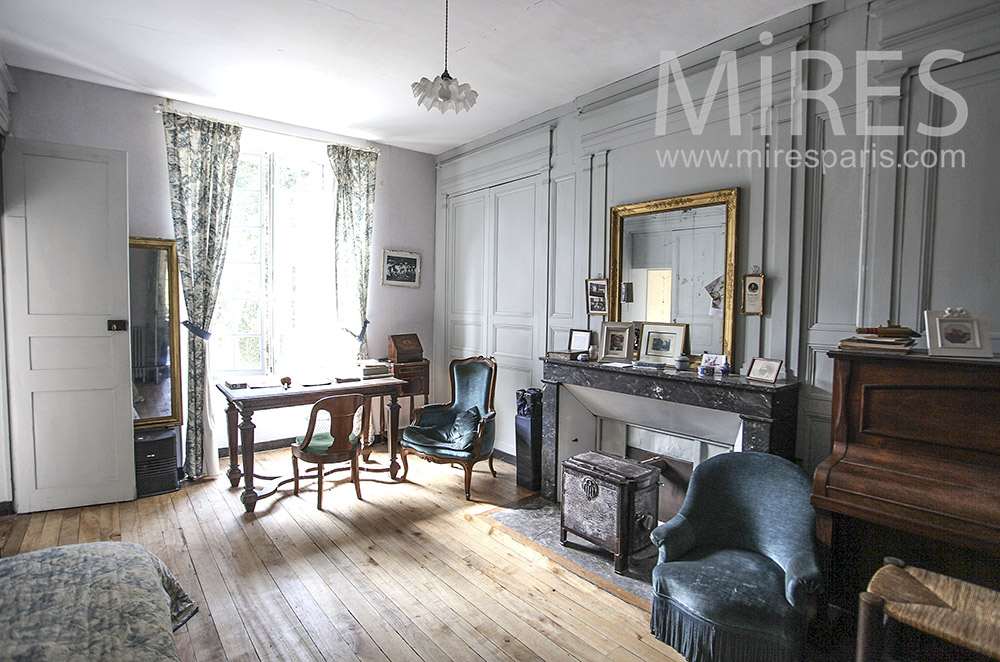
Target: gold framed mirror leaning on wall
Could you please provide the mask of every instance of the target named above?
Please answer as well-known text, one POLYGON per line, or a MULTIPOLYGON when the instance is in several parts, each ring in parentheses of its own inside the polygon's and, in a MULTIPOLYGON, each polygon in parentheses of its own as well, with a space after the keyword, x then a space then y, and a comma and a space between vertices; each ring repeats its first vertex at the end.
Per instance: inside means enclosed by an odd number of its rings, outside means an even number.
POLYGON ((181 373, 179 319, 178 264, 176 244, 173 240, 130 237, 129 244, 131 366, 133 406, 133 424, 136 429, 179 426, 182 422, 181 373))
POLYGON ((687 324, 690 353, 695 360, 705 353, 726 355, 731 367, 733 362, 737 220, 738 216, 738 187, 611 207, 609 238, 608 320, 619 322, 676 323, 687 324))

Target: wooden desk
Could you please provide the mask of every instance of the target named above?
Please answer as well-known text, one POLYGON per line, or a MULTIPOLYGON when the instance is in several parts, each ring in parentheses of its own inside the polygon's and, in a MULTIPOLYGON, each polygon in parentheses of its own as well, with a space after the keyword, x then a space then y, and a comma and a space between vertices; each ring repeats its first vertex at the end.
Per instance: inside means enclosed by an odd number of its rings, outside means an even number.
POLYGON ((368 399, 388 395, 390 399, 390 434, 389 439, 390 463, 389 472, 394 480, 400 467, 397 461, 398 443, 398 419, 399 409, 398 398, 401 387, 407 383, 393 377, 382 378, 308 387, 294 385, 287 389, 280 387, 230 389, 220 382, 217 387, 227 399, 227 422, 230 457, 230 466, 227 473, 233 487, 238 487, 241 476, 245 479, 241 500, 247 512, 253 512, 257 500, 271 494, 258 494, 254 488, 254 425, 251 419, 255 411, 313 404, 324 397, 355 393, 363 395, 368 399), (243 471, 240 470, 237 452, 237 428, 242 442, 243 471))
MULTIPOLYGON (((410 415, 412 420, 412 412, 414 408, 414 396, 423 396, 423 404, 427 405, 430 383, 429 360, 423 359, 419 361, 399 363, 391 362, 387 357, 378 360, 384 362, 390 366, 393 376, 407 383, 401 387, 399 395, 403 397, 409 397, 410 415)), ((380 408, 380 436, 384 434, 385 428, 384 409, 380 408)))

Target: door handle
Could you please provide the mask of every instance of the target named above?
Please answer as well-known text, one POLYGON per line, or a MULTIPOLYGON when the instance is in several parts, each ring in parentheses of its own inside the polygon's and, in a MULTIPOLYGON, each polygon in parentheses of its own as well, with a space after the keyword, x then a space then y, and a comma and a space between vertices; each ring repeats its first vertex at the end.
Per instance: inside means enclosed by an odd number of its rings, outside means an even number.
POLYGON ((107 320, 107 330, 112 331, 124 331, 128 329, 128 320, 107 320))

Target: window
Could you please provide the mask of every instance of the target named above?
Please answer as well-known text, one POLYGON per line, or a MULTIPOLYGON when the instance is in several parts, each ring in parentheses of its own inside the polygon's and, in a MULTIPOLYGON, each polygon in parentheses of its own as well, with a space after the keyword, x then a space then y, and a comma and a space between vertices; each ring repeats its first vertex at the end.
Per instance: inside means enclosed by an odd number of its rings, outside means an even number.
POLYGON ((340 366, 354 364, 358 343, 342 328, 356 326, 356 322, 341 324, 338 320, 334 290, 334 203, 335 183, 323 143, 287 140, 275 147, 276 137, 248 137, 245 129, 232 202, 230 236, 212 329, 212 371, 231 375, 277 373, 298 378, 321 375, 329 379, 340 366))

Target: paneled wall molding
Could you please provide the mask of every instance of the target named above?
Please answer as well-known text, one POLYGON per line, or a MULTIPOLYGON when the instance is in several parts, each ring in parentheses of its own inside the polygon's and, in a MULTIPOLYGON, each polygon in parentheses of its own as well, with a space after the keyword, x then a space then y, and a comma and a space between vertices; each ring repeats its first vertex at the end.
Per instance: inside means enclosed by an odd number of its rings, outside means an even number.
MULTIPOLYGON (((690 131, 690 125, 684 108, 675 94, 668 96, 669 106, 662 116, 658 107, 659 92, 657 86, 603 107, 594 112, 579 118, 582 136, 581 144, 585 152, 619 148, 657 138, 658 123, 663 126, 663 136, 690 131)), ((740 115, 758 116, 761 110, 760 86, 761 78, 759 60, 764 54, 772 58, 771 93, 771 105, 790 103, 792 91, 791 53, 806 40, 804 35, 798 35, 762 50, 739 56, 736 61, 739 84, 738 91, 740 115)), ((684 79, 698 108, 701 108, 714 72, 714 61, 711 66, 692 73, 685 69, 684 79)), ((717 91, 707 119, 708 124, 729 120, 729 89, 724 81, 717 91)), ((671 75, 670 86, 675 86, 671 75)))
MULTIPOLYGON (((679 62, 686 74, 713 68, 718 57, 723 50, 736 51, 740 57, 753 54, 762 55, 774 48, 774 44, 768 47, 762 46, 759 41, 759 35, 765 31, 770 32, 778 44, 791 38, 806 38, 813 10, 809 7, 805 7, 744 31, 730 36, 699 49, 679 56, 679 62)), ((574 103, 581 117, 655 89, 659 81, 659 66, 654 66, 626 78, 578 97, 574 103)))
POLYGON ((547 173, 551 162, 552 125, 543 125, 439 163, 439 190, 447 194, 467 192, 531 176, 543 172, 547 173))
MULTIPOLYGON (((881 0, 872 4, 871 17, 875 34, 879 35, 874 46, 879 50, 899 50, 903 52, 902 65, 915 67, 928 52, 943 48, 957 49, 970 53, 997 45, 1000 32, 1000 6, 995 1, 947 3, 936 0, 922 0, 915 2, 899 2, 895 0, 881 0)), ((885 63, 889 66, 899 67, 899 63, 885 63)))
POLYGON ((10 131, 11 118, 8 95, 17 92, 17 91, 10 73, 1 55, 0 56, 0 135, 8 135, 10 131))
MULTIPOLYGON (((487 195, 498 180, 513 175, 536 179, 547 206, 544 344, 547 349, 565 349, 570 328, 599 328, 604 317, 585 315, 583 279, 606 276, 609 206, 698 190, 740 186, 741 206, 737 270, 742 275, 758 264, 767 278, 764 316, 737 318, 734 344, 739 369, 756 355, 784 359, 787 376, 803 381, 799 453, 808 470, 828 453, 832 363, 826 352, 858 327, 893 322, 914 326, 923 308, 944 300, 982 302, 998 272, 987 252, 997 236, 992 211, 1000 207, 999 193, 990 178, 997 162, 998 134, 990 115, 1000 92, 1000 38, 1000 3, 990 0, 943 3, 936 0, 835 0, 808 7, 680 58, 686 81, 699 109, 722 50, 735 50, 739 81, 741 135, 730 133, 727 81, 723 76, 702 135, 694 135, 673 87, 666 115, 657 116, 659 72, 656 67, 577 98, 557 116, 549 113, 527 129, 530 119, 509 128, 504 139, 466 146, 443 159, 439 182, 442 206, 455 204, 452 194, 476 189, 487 195), (822 101, 809 101, 804 110, 804 135, 792 135, 792 54, 805 48, 829 52, 843 63, 845 78, 834 94, 844 131, 822 101), (934 80, 969 99, 969 126, 957 135, 930 142, 917 129, 918 122, 939 126, 952 115, 956 104, 925 89, 917 76, 920 59, 938 47, 965 51, 963 63, 940 59, 933 71, 934 80), (957 147, 970 152, 966 169, 909 168, 861 163, 875 153, 898 160, 908 149, 937 154, 957 147), (868 85, 899 86, 898 92, 855 100, 856 53, 877 50, 903 50, 902 61, 872 60, 868 66, 868 85), (665 151, 768 154, 763 161, 724 167, 663 162, 665 151), (782 155, 807 152, 839 156, 834 166, 789 164, 782 155), (904 126, 904 135, 868 136, 856 130, 858 118, 867 118, 868 126, 904 126), (771 57, 771 97, 760 98, 761 57, 771 57), (757 40, 765 29, 776 36, 768 47, 757 40), (855 158, 849 166, 838 159, 843 153, 855 158)), ((806 67, 807 90, 827 83, 828 68, 819 61, 806 67)), ((488 320, 493 311, 486 310, 482 342, 499 346, 500 328, 488 320)), ((510 354, 524 355, 513 330, 505 329, 510 354)), ((527 320, 512 314, 497 322, 515 326, 527 320)), ((508 295, 504 309, 522 311, 508 295)), ((501 279, 510 270, 495 270, 487 277, 501 279)))

